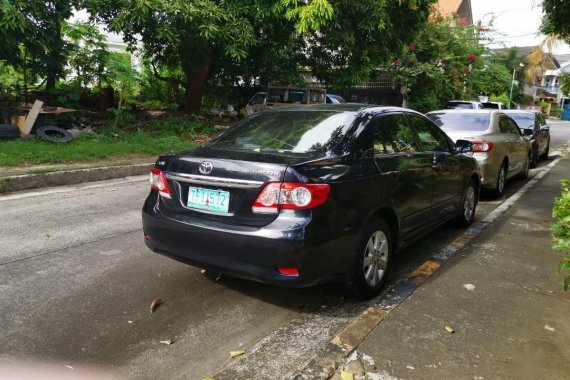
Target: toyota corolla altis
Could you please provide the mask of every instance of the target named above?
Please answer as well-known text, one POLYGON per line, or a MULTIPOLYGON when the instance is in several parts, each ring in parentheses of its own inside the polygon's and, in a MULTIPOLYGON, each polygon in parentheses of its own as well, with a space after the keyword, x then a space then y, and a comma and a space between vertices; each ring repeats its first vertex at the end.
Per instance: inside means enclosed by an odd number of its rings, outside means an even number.
POLYGON ((468 141, 459 141, 456 146, 435 124, 421 114, 407 109, 353 104, 286 107, 259 113, 246 118, 210 142, 191 151, 159 157, 151 174, 151 191, 143 206, 143 227, 146 245, 152 250, 195 266, 267 283, 295 287, 302 287, 338 280, 349 282, 359 297, 370 298, 377 294, 384 283, 393 253, 451 219, 465 227, 472 222, 478 200, 480 181, 476 160, 462 153, 472 148, 468 141))

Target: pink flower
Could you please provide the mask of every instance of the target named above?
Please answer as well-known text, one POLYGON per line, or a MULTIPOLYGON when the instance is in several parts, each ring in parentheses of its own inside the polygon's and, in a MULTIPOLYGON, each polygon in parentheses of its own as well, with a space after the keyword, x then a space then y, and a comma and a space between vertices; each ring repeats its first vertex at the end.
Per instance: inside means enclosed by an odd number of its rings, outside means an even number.
POLYGON ((476 57, 475 55, 471 54, 470 56, 469 54, 468 60, 471 62, 475 61, 476 57))
POLYGON ((464 73, 465 71, 465 75, 468 76, 470 75, 470 68, 468 67, 466 67, 464 73))
POLYGON ((466 18, 461 18, 460 20, 460 24, 463 26, 467 26, 468 23, 466 18))
POLYGON ((395 59, 392 61, 392 65, 399 66, 401 62, 400 61, 399 59, 395 59))
POLYGON ((408 49, 409 51, 413 51, 417 49, 417 45, 415 44, 410 44, 409 46, 408 44, 408 49))

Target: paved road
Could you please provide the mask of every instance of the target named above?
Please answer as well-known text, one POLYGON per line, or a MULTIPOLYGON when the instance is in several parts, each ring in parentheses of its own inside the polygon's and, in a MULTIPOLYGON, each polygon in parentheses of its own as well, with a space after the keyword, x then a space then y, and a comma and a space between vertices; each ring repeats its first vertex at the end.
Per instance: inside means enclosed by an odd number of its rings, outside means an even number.
MULTIPOLYGON (((126 377, 146 379, 166 378, 175 379, 200 378, 213 373, 229 361, 229 350, 249 349, 254 345, 270 344, 275 347, 275 358, 259 378, 294 370, 304 359, 305 355, 329 339, 345 324, 362 309, 363 305, 345 298, 345 289, 337 284, 302 290, 278 288, 226 277, 218 280, 215 273, 201 274, 199 270, 149 252, 143 244, 140 217, 140 208, 148 190, 145 178, 133 178, 126 180, 104 181, 76 187, 51 189, 39 192, 27 192, 0 197, 0 327, 0 356, 57 362, 62 366, 93 365, 126 377), (152 315, 149 311, 149 305, 156 297, 165 302, 152 315), (171 346, 161 345, 160 340, 174 339, 171 346)), ((390 281, 394 282, 461 232, 452 228, 444 228, 405 251, 395 261, 390 281)), ((562 143, 570 140, 570 123, 552 122, 552 152, 562 143)), ((483 200, 478 211, 478 219, 493 209, 501 201, 483 200)), ((509 182, 507 197, 525 183, 521 179, 509 182)))

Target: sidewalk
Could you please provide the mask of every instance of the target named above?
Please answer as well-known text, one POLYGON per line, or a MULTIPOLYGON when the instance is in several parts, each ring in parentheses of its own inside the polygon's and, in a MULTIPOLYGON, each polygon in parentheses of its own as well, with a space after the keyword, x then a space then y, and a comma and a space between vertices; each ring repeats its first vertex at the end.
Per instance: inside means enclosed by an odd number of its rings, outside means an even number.
POLYGON ((549 230, 553 200, 560 192, 560 179, 570 177, 570 160, 564 158, 546 175, 489 228, 439 270, 421 287, 377 325, 332 379, 339 379, 342 371, 353 373, 355 379, 545 379, 569 379, 570 373, 570 293, 562 289, 562 276, 556 276, 555 269, 564 254, 551 250, 553 241, 549 230), (451 327, 455 332, 447 332, 445 326, 451 327))

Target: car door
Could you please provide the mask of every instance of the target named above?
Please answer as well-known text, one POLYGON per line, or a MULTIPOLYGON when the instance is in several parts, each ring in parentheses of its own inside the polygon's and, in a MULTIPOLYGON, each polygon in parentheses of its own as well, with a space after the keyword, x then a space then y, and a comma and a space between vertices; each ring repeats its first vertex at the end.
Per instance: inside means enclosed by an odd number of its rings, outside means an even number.
POLYGON ((463 173, 456 153, 453 144, 444 132, 426 118, 415 114, 407 114, 407 119, 417 134, 422 146, 423 154, 432 164, 432 211, 430 218, 436 223, 448 219, 457 214, 457 209, 462 198, 463 194, 463 173))
POLYGON ((515 122, 506 115, 499 115, 499 126, 501 134, 501 140, 505 141, 508 157, 508 163, 509 161, 507 177, 511 177, 521 172, 526 155, 523 158, 523 149, 522 148, 526 146, 524 143, 523 138, 515 122))
POLYGON ((537 126, 536 130, 536 134, 539 147, 539 154, 541 154, 545 151, 549 141, 549 134, 550 136, 549 128, 544 117, 541 113, 536 113, 537 126))
POLYGON ((376 116, 371 122, 374 132, 374 159, 381 173, 389 173, 395 177, 394 184, 390 190, 390 197, 397 208, 400 216, 402 237, 405 241, 411 239, 425 231, 429 226, 432 201, 432 166, 431 157, 425 155, 421 150, 421 146, 414 131, 408 124, 403 113, 376 116))
POLYGON ((529 152, 528 140, 526 140, 521 131, 518 127, 516 123, 512 118, 508 117, 509 129, 512 135, 512 149, 515 153, 518 161, 518 172, 523 172, 524 168, 527 163, 529 152))

